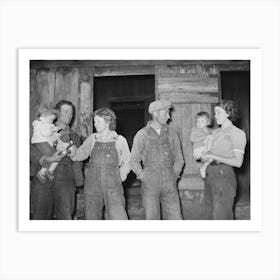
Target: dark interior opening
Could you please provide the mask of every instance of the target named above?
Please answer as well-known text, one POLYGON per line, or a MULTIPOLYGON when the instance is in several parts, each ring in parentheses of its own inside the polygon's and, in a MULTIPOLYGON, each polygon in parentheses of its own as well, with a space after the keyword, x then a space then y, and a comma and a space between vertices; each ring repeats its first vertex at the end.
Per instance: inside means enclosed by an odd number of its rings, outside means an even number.
POLYGON ((239 108, 239 118, 234 124, 239 128, 245 131, 247 140, 243 164, 241 168, 236 168, 235 170, 237 177, 238 189, 237 187, 236 203, 248 203, 250 200, 250 71, 228 71, 226 72, 221 72, 221 90, 223 99, 228 99, 232 100, 236 102, 239 108))
MULTIPOLYGON (((145 126, 150 117, 148 113, 148 109, 149 103, 155 99, 155 80, 154 75, 130 75, 128 76, 116 76, 94 77, 94 108, 95 110, 102 107, 109 107, 116 113, 117 119, 117 127, 116 129, 117 133, 125 137, 131 150, 132 147, 133 139, 138 130, 145 126)), ((129 198, 140 195, 140 182, 136 179, 136 175, 132 172, 130 172, 127 179, 124 183, 124 190, 126 198, 128 204, 135 200, 129 198)))

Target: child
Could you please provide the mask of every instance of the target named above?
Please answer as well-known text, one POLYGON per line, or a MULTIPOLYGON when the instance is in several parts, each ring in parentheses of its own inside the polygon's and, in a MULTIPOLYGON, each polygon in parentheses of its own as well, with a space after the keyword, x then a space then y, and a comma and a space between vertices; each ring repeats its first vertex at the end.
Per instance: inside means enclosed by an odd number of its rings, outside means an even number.
MULTIPOLYGON (((193 155, 196 160, 200 160, 202 155, 210 150, 212 145, 212 132, 210 128, 209 127, 211 124, 211 117, 209 113, 205 112, 199 112, 196 116, 196 127, 193 127, 191 131, 191 141, 193 144, 193 155)), ((211 162, 203 162, 202 166, 200 168, 200 173, 203 179, 206 177, 206 172, 207 168, 210 163, 211 162)))
MULTIPOLYGON (((49 156, 53 155, 53 147, 55 146, 57 150, 61 151, 61 154, 67 154, 67 150, 73 143, 68 139, 64 139, 59 133, 60 129, 53 124, 53 122, 57 116, 55 110, 49 106, 44 105, 39 107, 38 112, 38 118, 32 123, 33 127, 33 135, 31 139, 31 143, 36 145, 36 148, 39 149, 42 154, 49 156)), ((38 173, 43 177, 46 175, 51 181, 54 177, 53 173, 57 166, 59 162, 53 162, 49 166, 44 163, 41 169, 38 173)))

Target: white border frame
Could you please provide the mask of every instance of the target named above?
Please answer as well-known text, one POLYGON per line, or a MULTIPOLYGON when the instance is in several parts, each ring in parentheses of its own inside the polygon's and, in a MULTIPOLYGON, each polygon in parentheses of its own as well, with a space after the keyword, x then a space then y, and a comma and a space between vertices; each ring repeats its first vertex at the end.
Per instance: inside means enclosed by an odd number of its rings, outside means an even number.
POLYGON ((18 178, 18 195, 19 199, 18 212, 18 231, 25 231, 135 231, 261 231, 262 227, 262 160, 260 151, 262 151, 262 104, 262 74, 261 49, 18 49, 18 77, 19 81, 18 88, 19 105, 18 116, 18 126, 19 144, 18 149, 19 153, 18 164, 19 175, 18 178), (28 163, 29 153, 29 99, 30 95, 29 86, 30 60, 106 60, 181 60, 250 60, 251 85, 250 83, 251 95, 251 170, 251 220, 219 221, 215 220, 211 221, 192 220, 176 221, 88 221, 84 220, 62 221, 34 221, 29 220, 29 189, 29 167, 28 163))

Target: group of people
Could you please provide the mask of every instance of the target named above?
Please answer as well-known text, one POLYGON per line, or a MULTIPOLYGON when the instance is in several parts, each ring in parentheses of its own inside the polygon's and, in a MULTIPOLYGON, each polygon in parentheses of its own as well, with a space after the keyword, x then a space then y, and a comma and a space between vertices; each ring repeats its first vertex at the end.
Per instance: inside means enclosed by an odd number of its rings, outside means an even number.
MULTIPOLYGON (((47 106, 39 107, 38 118, 33 123, 33 135, 31 139, 30 152, 32 182, 31 187, 31 219, 73 219, 75 204, 75 188, 84 185, 85 205, 85 218, 91 220, 105 219, 120 220, 128 220, 125 208, 124 190, 122 184, 131 170, 135 173, 141 184, 142 203, 145 211, 145 218, 153 220, 166 219, 181 220, 182 216, 177 186, 184 164, 180 141, 176 131, 167 124, 170 117, 171 102, 164 100, 153 101, 149 106, 149 112, 152 116, 152 120, 135 135, 132 148, 130 152, 126 139, 116 132, 116 123, 117 119, 115 114, 110 108, 102 108, 93 112, 93 116, 96 133, 92 133, 82 144, 78 135, 71 129, 70 124, 74 115, 74 107, 71 102, 62 100, 53 109, 47 106), (85 178, 82 171, 82 162, 89 158, 89 162, 85 178)), ((237 108, 235 102, 228 100, 221 100, 215 107, 215 118, 219 127, 215 129, 210 129, 211 117, 207 112, 200 112, 197 116, 197 126, 192 129, 190 139, 193 144, 193 155, 195 159, 201 162, 200 172, 205 182, 205 202, 210 210, 209 219, 233 219, 233 206, 237 185, 233 167, 238 167, 242 165, 246 141, 245 132, 233 125, 233 121, 237 118, 237 108)))

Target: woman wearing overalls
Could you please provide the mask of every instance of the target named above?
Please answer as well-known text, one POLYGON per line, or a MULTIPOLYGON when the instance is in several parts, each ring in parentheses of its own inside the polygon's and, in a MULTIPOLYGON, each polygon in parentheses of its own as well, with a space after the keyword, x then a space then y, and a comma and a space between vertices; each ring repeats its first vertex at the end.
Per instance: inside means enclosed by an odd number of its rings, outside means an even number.
POLYGON ((205 181, 205 200, 207 209, 211 208, 209 219, 222 220, 229 220, 233 219, 233 204, 236 193, 237 183, 233 167, 239 168, 242 166, 246 143, 246 136, 244 131, 234 126, 232 122, 236 120, 238 115, 238 110, 236 104, 230 100, 221 100, 215 107, 215 119, 220 127, 213 131, 213 145, 211 151, 206 154, 203 159, 212 161, 207 170, 207 175, 205 181))
POLYGON ((85 180, 85 218, 89 220, 97 220, 102 219, 104 206, 105 206, 106 218, 114 220, 124 220, 128 219, 125 209, 125 201, 123 193, 122 181, 125 181, 130 170, 129 163, 130 151, 126 140, 123 136, 119 135, 115 132, 116 124, 116 115, 112 110, 105 108, 101 108, 93 113, 95 127, 97 132, 92 134, 88 137, 80 148, 73 147, 70 157, 75 161, 82 161, 86 159, 90 156, 89 168, 85 180))

